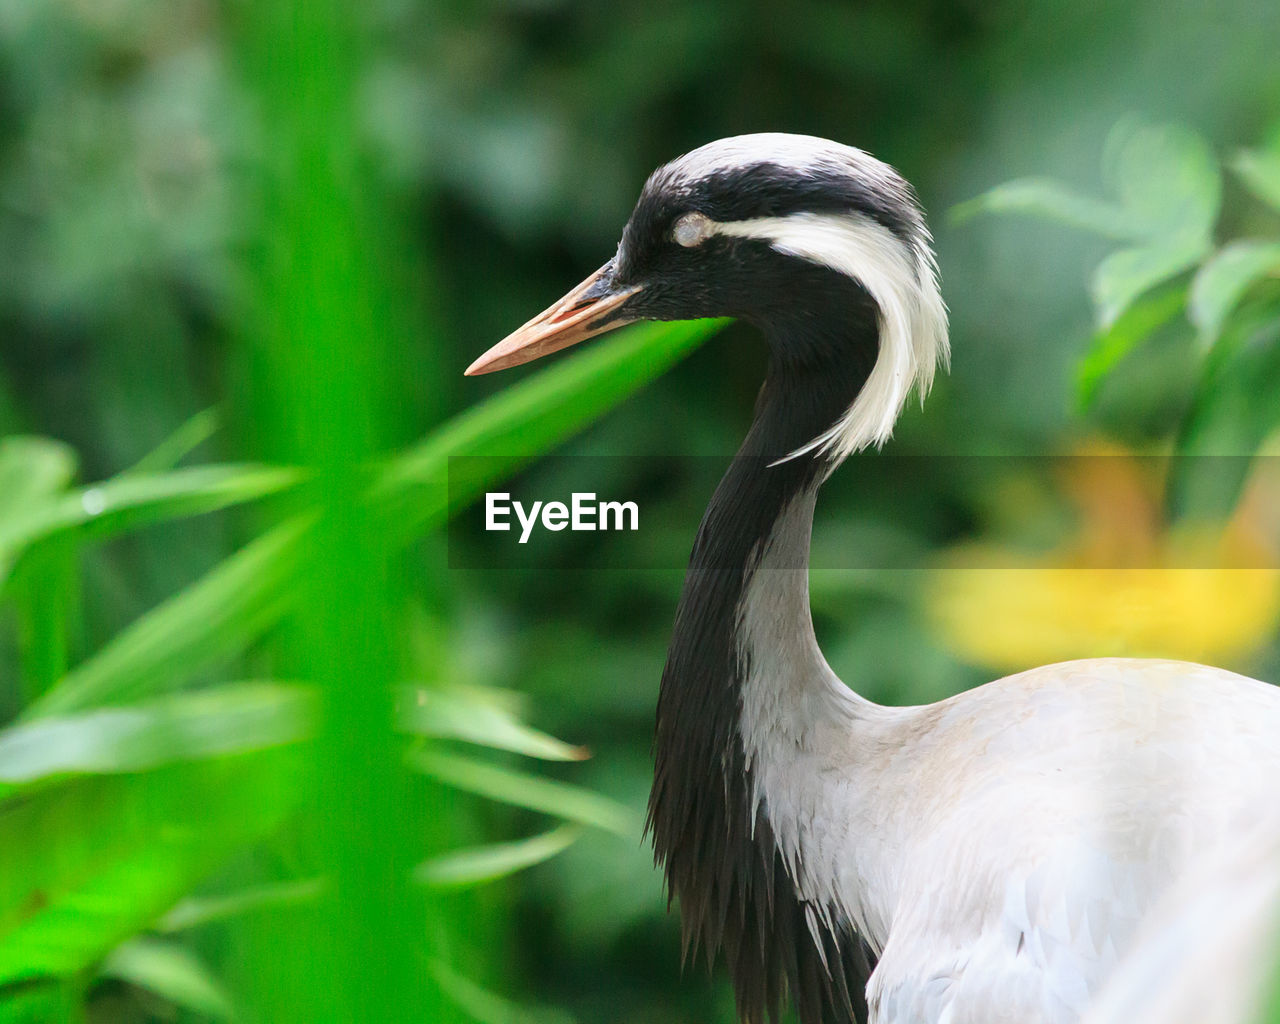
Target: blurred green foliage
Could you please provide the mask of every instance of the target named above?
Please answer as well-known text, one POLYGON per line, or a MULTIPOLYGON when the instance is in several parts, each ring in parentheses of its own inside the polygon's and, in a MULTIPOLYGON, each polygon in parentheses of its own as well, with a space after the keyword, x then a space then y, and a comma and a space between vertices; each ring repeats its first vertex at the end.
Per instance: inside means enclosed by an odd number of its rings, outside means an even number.
MULTIPOLYGON (((1129 355, 1172 324, 1184 333, 1192 326, 1199 358, 1198 378, 1177 429, 1173 452, 1180 456, 1253 456, 1280 423, 1280 240, 1280 133, 1268 149, 1239 151, 1230 163, 1241 185, 1263 204, 1258 221, 1271 229, 1264 237, 1214 237, 1222 202, 1223 182, 1220 164, 1203 138, 1175 125, 1149 125, 1129 119, 1113 128, 1104 152, 1104 175, 1116 197, 1110 201, 1086 197, 1051 179, 1023 179, 1007 183, 955 208, 953 214, 961 221, 979 211, 1032 213, 1127 243, 1107 255, 1094 270, 1090 286, 1099 326, 1080 364, 1076 392, 1085 411, 1096 401, 1099 389, 1129 355)), ((1223 478, 1221 461, 1179 458, 1168 482, 1170 508, 1176 516, 1221 517, 1230 514, 1244 485, 1247 461, 1234 464, 1240 471, 1223 478)))
MULTIPOLYGON (((900 426, 897 452, 1061 452, 1100 433, 1132 449, 1254 453, 1274 435, 1280 113, 1280 8, 1264 2, 1091 4, 802 1, 785 12, 763 3, 381 2, 359 9, 147 0, 0 0, 0 722, 0 1021, 400 1020, 409 1015, 500 1022, 732 1021, 731 999, 717 979, 679 973, 678 940, 641 834, 653 706, 680 573, 571 570, 568 538, 535 572, 447 571, 441 524, 492 479, 444 487, 448 456, 466 453, 556 493, 558 467, 529 465, 540 452, 730 454, 744 429, 763 364, 750 331, 711 324, 637 329, 520 379, 461 380, 463 366, 611 253, 637 189, 653 166, 711 138, 752 130, 808 131, 862 146, 902 168, 931 210, 953 323, 954 376, 900 426), (1086 233, 985 216, 954 224, 942 211, 982 193, 985 207, 1046 212, 1086 233)), ((814 615, 832 666, 872 698, 931 700, 990 676, 953 655, 920 615, 918 581, 888 573, 814 572, 814 615)), ((927 551, 962 535, 989 510, 982 480, 906 474, 892 492, 861 493, 837 474, 819 510, 813 564, 854 564, 823 553, 885 545, 927 551)), ((680 563, 714 478, 655 491, 642 462, 611 459, 609 488, 643 500, 659 565, 680 563)), ((1174 510, 1222 513, 1240 481, 1176 481, 1174 510)), ((1242 670, 1280 679, 1275 637, 1260 637, 1242 670)))

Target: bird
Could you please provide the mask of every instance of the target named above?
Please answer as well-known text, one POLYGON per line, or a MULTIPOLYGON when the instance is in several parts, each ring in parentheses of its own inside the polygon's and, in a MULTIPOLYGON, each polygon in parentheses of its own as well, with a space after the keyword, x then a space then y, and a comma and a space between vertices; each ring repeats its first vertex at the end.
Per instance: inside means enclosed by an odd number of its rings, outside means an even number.
POLYGON ((1081 1020, 1160 899, 1247 826, 1280 835, 1280 812, 1270 790, 1280 771, 1280 688, 1221 669, 1170 660, 1098 658, 1031 668, 925 706, 890 707, 868 701, 834 674, 816 642, 808 595, 810 537, 818 490, 847 457, 886 444, 911 393, 924 397, 949 358, 949 328, 931 236, 916 192, 897 170, 857 148, 810 136, 765 132, 716 140, 660 166, 645 182, 612 258, 553 305, 487 351, 465 371, 472 376, 519 365, 635 321, 731 316, 752 325, 767 347, 767 367, 749 430, 709 503, 694 539, 659 689, 647 826, 670 898, 678 903, 685 949, 724 959, 743 1024, 777 1020, 793 1004, 801 1024, 1064 1024, 1081 1020))
POLYGON ((1280 836, 1264 828, 1241 837, 1179 879, 1147 915, 1135 941, 1086 1012, 1084 1024, 1250 1024, 1275 1018, 1265 1016, 1277 995, 1274 982, 1280 931, 1280 836))

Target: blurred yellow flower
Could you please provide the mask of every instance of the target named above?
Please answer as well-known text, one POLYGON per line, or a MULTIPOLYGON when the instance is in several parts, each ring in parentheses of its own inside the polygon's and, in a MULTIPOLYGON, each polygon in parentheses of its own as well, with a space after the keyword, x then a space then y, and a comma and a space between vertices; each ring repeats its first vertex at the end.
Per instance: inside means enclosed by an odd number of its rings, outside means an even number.
MULTIPOLYGON (((926 609, 944 643, 965 660, 1009 672, 1043 663, 1094 656, 1153 656, 1224 663, 1243 660, 1270 641, 1280 619, 1280 560, 1267 533, 1266 507, 1276 507, 1258 477, 1226 525, 1171 530, 1161 522, 1159 480, 1148 462, 1095 445, 1082 454, 1104 456, 1063 460, 1056 490, 1080 515, 1072 535, 1051 550, 1030 554, 997 540, 966 543, 944 552, 926 588, 926 609)), ((995 518, 1005 518, 1008 504, 1026 500, 1025 482, 1014 481, 1003 501, 997 496, 995 518)))

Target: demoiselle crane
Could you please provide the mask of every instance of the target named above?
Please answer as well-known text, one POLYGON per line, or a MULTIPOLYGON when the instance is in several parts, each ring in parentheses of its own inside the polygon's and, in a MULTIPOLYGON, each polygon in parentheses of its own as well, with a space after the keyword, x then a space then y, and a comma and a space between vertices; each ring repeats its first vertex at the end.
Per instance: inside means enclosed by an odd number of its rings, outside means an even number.
POLYGON ((1100 659, 1038 667, 924 707, 881 707, 838 680, 820 653, 811 621, 807 577, 812 517, 818 488, 847 455, 887 440, 910 390, 924 394, 948 353, 947 321, 926 223, 910 186, 894 169, 859 150, 813 137, 763 133, 714 141, 660 168, 647 181, 613 258, 565 297, 476 360, 468 375, 514 366, 638 319, 741 318, 757 327, 768 343, 768 370, 748 435, 711 500, 693 546, 658 701, 649 829, 672 896, 679 901, 686 943, 726 958, 742 1021, 758 1024, 793 1000, 805 1024, 1002 1024, 1078 1021, 1161 894, 1246 826, 1280 829, 1273 781, 1280 776, 1280 689, 1223 670, 1173 661, 1100 659))

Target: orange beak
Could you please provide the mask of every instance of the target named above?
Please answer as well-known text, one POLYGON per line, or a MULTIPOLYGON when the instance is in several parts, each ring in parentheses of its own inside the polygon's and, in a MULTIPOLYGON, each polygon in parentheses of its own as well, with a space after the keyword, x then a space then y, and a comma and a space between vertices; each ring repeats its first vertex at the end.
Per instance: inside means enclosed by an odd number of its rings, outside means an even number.
POLYGON ((611 317, 625 301, 641 289, 639 285, 615 291, 607 287, 605 275, 611 264, 606 264, 550 307, 489 349, 467 368, 465 375, 472 376, 504 369, 531 361, 639 319, 619 313, 611 317))

